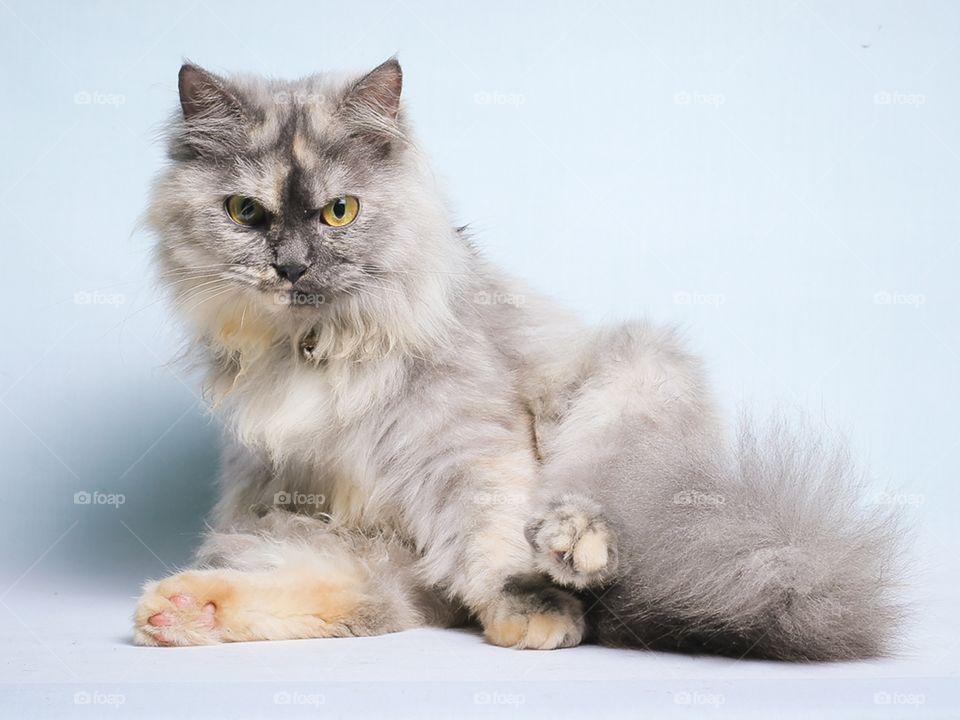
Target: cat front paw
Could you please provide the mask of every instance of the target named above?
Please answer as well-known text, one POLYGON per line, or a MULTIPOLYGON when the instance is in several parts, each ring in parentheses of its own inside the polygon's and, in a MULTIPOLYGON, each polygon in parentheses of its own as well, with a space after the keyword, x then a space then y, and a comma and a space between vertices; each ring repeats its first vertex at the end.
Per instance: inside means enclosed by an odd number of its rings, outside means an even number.
POLYGON ((582 641, 586 629, 583 607, 580 601, 572 595, 547 583, 541 576, 517 576, 507 581, 503 590, 503 597, 481 616, 485 637, 493 644, 504 647, 545 650, 576 646, 582 641))
POLYGON ((525 528, 526 538, 535 551, 535 562, 537 569, 547 574, 558 584, 579 589, 606 584, 613 578, 618 566, 618 554, 615 534, 602 517, 599 505, 581 496, 569 494, 560 497, 549 505, 544 513, 530 521, 525 528))
POLYGON ((205 575, 204 571, 188 571, 146 585, 137 605, 134 618, 134 642, 139 645, 154 646, 186 646, 216 644, 224 641, 223 625, 220 609, 229 594, 229 586, 222 580, 205 575))

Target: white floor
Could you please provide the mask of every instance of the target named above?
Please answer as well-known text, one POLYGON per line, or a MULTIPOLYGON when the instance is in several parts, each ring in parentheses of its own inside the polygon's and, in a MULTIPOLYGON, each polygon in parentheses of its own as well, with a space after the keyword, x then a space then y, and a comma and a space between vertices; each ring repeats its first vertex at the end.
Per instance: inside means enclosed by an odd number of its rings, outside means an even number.
POLYGON ((374 638, 258 643, 196 648, 138 648, 130 644, 129 626, 132 598, 106 588, 87 588, 32 572, 2 597, 2 657, 0 718, 68 717, 326 717, 638 717, 891 717, 960 718, 960 689, 954 615, 958 592, 940 581, 919 587, 916 614, 903 655, 895 659, 827 665, 793 665, 585 647, 553 652, 520 652, 491 647, 469 631, 421 630, 374 638))

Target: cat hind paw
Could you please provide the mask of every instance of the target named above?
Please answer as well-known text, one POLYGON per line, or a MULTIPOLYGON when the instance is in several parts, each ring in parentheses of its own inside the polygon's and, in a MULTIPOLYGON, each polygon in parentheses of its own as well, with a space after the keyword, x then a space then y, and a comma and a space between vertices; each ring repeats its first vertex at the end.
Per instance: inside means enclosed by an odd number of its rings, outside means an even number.
POLYGON ((535 561, 537 569, 547 574, 558 584, 579 589, 603 585, 613 578, 618 566, 617 544, 615 534, 602 517, 600 507, 595 503, 578 495, 564 495, 550 504, 543 513, 529 522, 526 527, 526 536, 535 553, 535 561))

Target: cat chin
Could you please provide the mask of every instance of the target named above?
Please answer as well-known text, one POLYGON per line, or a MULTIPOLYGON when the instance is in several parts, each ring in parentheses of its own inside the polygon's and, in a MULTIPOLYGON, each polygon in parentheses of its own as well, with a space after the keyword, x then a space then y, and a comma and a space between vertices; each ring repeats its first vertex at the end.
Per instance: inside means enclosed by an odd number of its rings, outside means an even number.
POLYGON ((262 290, 240 287, 234 292, 226 292, 201 303, 181 308, 182 317, 199 336, 206 337, 224 349, 249 353, 258 353, 267 348, 283 336, 288 335, 296 320, 288 305, 277 301, 274 291, 266 292, 262 290))

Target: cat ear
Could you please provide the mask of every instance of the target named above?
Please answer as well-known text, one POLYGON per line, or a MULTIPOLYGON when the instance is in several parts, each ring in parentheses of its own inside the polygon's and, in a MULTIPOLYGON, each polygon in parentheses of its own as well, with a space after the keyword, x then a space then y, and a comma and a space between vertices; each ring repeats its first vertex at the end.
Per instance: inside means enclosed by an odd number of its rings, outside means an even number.
POLYGON ((341 103, 341 107, 351 121, 360 126, 361 130, 375 135, 393 137, 400 135, 399 116, 402 81, 402 70, 396 58, 390 58, 353 84, 347 91, 341 103))
POLYGON ((178 86, 184 122, 175 125, 172 140, 172 153, 178 157, 193 157, 197 155, 213 157, 238 150, 243 144, 243 110, 238 98, 229 90, 225 81, 197 66, 187 63, 180 68, 178 86))
POLYGON ((241 106, 236 97, 227 90, 224 81, 216 76, 197 66, 187 63, 180 68, 178 83, 180 101, 184 119, 188 121, 195 118, 206 118, 226 120, 231 119, 239 120, 241 116, 241 106))

